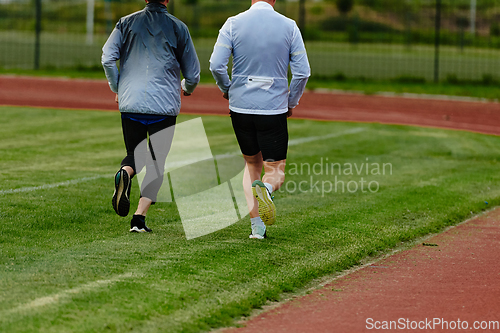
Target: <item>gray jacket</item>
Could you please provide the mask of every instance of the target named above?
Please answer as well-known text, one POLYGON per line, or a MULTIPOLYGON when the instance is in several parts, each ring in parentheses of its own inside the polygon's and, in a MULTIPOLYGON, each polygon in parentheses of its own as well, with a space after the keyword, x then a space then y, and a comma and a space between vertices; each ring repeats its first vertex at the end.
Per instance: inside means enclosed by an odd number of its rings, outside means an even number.
POLYGON ((183 88, 187 93, 192 93, 199 81, 200 71, 200 64, 187 26, 168 12, 166 6, 156 3, 148 3, 145 9, 127 16, 120 19, 103 48, 102 62, 111 90, 118 94, 120 112, 151 114, 175 116, 179 114, 181 102, 181 87, 180 70, 185 78, 183 82, 183 88), (120 60, 120 69, 119 73, 116 64, 116 60, 120 60))

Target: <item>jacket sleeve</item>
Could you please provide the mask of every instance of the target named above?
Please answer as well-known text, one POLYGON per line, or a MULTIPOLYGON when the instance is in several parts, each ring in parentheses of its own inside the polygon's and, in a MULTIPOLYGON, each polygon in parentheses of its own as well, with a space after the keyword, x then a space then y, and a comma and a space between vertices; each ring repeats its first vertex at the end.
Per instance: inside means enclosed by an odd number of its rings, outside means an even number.
POLYGON ((122 36, 120 30, 115 27, 110 36, 103 47, 102 52, 101 62, 103 66, 107 80, 111 90, 115 93, 118 93, 118 89, 119 73, 116 63, 116 61, 120 59, 120 48, 122 41, 122 36))
POLYGON ((295 24, 294 31, 294 35, 290 52, 290 66, 292 74, 292 78, 289 89, 288 108, 295 108, 298 104, 299 100, 304 92, 306 84, 310 75, 310 68, 304 43, 300 31, 295 24))
POLYGON ((227 93, 231 84, 231 81, 228 74, 227 65, 232 52, 233 46, 232 44, 230 27, 231 23, 228 19, 220 30, 217 41, 210 59, 210 70, 219 88, 223 93, 227 93))
POLYGON ((195 89, 200 80, 200 65, 198 57, 195 48, 188 30, 186 29, 184 48, 180 61, 180 65, 182 73, 184 77, 181 83, 182 88, 186 93, 191 94, 195 89))

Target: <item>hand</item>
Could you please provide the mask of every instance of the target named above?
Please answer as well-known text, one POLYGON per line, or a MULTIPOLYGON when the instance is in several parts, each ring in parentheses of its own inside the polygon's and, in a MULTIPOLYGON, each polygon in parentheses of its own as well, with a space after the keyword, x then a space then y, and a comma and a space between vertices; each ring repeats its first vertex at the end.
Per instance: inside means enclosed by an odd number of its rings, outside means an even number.
POLYGON ((224 99, 229 100, 229 97, 228 92, 224 92, 226 93, 223 93, 223 98, 226 98, 224 99))
POLYGON ((292 108, 288 108, 288 112, 286 113, 287 117, 287 118, 291 117, 293 113, 293 109, 292 108))
POLYGON ((115 97, 115 102, 118 103, 118 94, 116 94, 115 97))
POLYGON ((189 96, 193 93, 187 93, 186 90, 187 89, 185 83, 185 79, 182 79, 181 84, 181 90, 183 91, 183 95, 185 96, 189 96))

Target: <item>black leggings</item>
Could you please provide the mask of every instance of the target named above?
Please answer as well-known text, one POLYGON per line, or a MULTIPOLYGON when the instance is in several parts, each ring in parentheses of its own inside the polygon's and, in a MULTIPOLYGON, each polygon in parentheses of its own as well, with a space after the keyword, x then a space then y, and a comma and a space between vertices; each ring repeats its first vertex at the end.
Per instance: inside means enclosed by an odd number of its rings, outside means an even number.
POLYGON ((146 125, 130 119, 122 118, 122 126, 127 155, 121 162, 121 166, 129 166, 133 169, 135 174, 139 173, 146 165, 146 174, 141 187, 141 196, 148 198, 155 202, 159 191, 163 182, 163 178, 165 162, 172 143, 176 120, 176 116, 170 116, 164 120, 152 124, 146 125))

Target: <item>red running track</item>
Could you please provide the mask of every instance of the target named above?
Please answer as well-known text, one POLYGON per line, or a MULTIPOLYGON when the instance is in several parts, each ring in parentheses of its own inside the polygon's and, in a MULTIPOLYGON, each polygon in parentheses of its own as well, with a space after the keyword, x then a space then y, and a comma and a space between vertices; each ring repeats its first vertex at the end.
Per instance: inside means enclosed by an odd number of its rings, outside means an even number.
MULTIPOLYGON (((300 104, 294 111, 294 117, 324 120, 367 122, 377 122, 389 124, 402 124, 457 129, 500 135, 500 104, 469 101, 433 100, 417 98, 372 96, 359 94, 306 92, 301 99, 300 104)), ((114 95, 109 89, 105 80, 79 80, 0 76, 0 105, 17 105, 68 108, 110 110, 117 110, 114 95)), ((228 114, 228 104, 221 96, 221 92, 213 85, 200 85, 191 97, 182 97, 182 113, 213 114, 228 114)))
POLYGON ((333 281, 310 294, 285 303, 277 308, 259 315, 244 323, 247 327, 224 330, 225 333, 274 333, 370 332, 374 331, 397 332, 500 332, 500 267, 498 263, 500 251, 500 208, 488 213, 426 240, 426 244, 434 244, 439 246, 427 246, 419 245, 409 250, 401 252, 333 281), (392 321, 392 329, 384 330, 384 323, 389 329, 392 321), (473 330, 475 322, 477 327, 486 329, 473 330))

